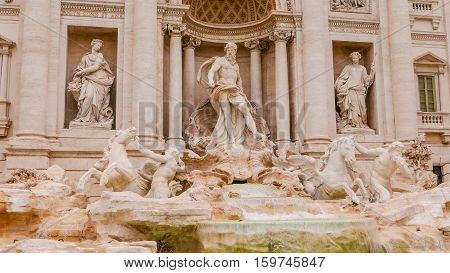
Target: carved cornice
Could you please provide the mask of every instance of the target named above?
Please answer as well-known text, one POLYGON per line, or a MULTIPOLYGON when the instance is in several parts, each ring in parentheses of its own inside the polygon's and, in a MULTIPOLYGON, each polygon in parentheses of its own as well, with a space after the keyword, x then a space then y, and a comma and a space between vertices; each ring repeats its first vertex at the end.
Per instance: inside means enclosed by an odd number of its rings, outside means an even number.
POLYGON ((412 40, 421 41, 428 41, 439 42, 443 42, 447 41, 447 35, 444 33, 437 34, 433 33, 428 33, 412 32, 411 34, 412 40))
POLYGON ((0 6, 0 16, 19 16, 20 12, 20 8, 16 6, 0 6))
POLYGON ((371 34, 375 35, 379 34, 380 24, 379 22, 374 22, 348 21, 332 19, 330 20, 329 21, 329 31, 332 32, 350 33, 365 34, 371 34))
POLYGON ((177 23, 181 24, 183 22, 183 18, 189 9, 189 6, 185 5, 177 5, 163 4, 159 4, 157 8, 158 15, 158 19, 159 19, 164 23, 177 23))
POLYGON ((164 23, 162 27, 164 33, 165 33, 170 36, 174 35, 178 36, 182 36, 186 30, 186 25, 184 24, 165 23, 164 23))
POLYGON ((189 36, 184 36, 182 42, 183 48, 194 47, 200 46, 202 41, 199 39, 195 37, 189 36))
POLYGON ((125 14, 125 5, 100 4, 86 3, 61 2, 61 16, 88 17, 96 18, 119 19, 123 19, 125 14))
POLYGON ((268 38, 271 33, 276 29, 280 31, 285 30, 293 31, 297 29, 301 29, 302 22, 300 13, 273 11, 270 15, 261 21, 257 22, 235 25, 215 25, 197 21, 188 14, 184 18, 187 25, 187 34, 198 38, 204 41, 223 43, 230 41, 239 42, 243 42, 252 40, 268 38))

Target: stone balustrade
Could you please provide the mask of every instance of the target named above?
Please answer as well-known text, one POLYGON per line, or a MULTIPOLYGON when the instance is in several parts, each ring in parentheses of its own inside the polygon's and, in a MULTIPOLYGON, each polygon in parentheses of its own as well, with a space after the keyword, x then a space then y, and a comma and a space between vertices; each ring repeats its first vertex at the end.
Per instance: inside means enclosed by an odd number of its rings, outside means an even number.
POLYGON ((446 121, 450 115, 449 113, 435 112, 419 112, 418 115, 418 120, 419 128, 426 129, 437 129, 444 128, 444 127, 447 123, 446 121))

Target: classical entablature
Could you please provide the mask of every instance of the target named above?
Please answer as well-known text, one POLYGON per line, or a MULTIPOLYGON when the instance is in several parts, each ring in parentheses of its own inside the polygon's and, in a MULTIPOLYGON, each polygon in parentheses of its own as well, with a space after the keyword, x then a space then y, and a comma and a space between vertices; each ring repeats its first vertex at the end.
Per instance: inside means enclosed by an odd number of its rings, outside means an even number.
POLYGON ((116 4, 92 3, 83 3, 65 2, 61 2, 61 16, 88 17, 100 18, 117 19, 123 19, 125 14, 125 6, 116 4))
POLYGON ((297 13, 277 11, 273 11, 260 21, 239 25, 215 25, 202 22, 196 20, 189 15, 186 15, 187 33, 192 36, 199 38, 205 41, 224 43, 231 40, 237 42, 242 42, 255 39, 267 38, 275 29, 280 30, 293 30, 301 28, 301 14, 297 13))

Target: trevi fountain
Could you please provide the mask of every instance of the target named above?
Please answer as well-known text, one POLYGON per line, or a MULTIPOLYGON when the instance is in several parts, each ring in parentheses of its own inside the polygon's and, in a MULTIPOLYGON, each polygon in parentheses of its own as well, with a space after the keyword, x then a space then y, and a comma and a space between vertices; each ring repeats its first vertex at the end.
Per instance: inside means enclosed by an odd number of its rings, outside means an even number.
POLYGON ((0 253, 34 252, 232 253, 413 252, 450 252, 450 129, 449 52, 448 34, 450 8, 437 5, 442 1, 332 0, 186 0, 142 1, 138 0, 86 1, 15 0, 0 2, 0 136, 0 253))

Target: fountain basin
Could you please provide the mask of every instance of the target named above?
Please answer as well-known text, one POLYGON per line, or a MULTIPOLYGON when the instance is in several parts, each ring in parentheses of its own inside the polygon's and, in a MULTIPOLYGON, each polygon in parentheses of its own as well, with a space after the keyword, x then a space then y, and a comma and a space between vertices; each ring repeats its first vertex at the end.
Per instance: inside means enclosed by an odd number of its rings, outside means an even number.
POLYGON ((308 219, 273 221, 202 221, 198 223, 197 235, 203 247, 204 252, 249 253, 339 253, 347 252, 358 253, 374 252, 372 239, 377 227, 376 222, 370 218, 349 218, 331 219, 323 218, 321 219, 308 219))

